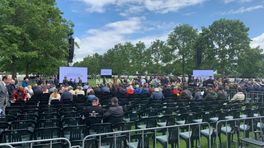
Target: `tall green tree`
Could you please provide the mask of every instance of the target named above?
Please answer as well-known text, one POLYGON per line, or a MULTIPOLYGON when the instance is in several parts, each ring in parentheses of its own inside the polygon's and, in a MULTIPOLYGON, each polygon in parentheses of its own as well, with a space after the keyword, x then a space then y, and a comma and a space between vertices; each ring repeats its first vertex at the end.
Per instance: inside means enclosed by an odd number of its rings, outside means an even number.
POLYGON ((0 6, 0 54, 3 57, 0 62, 2 66, 3 70, 12 72, 13 76, 15 76, 17 71, 26 73, 27 75, 32 72, 36 73, 55 74, 60 64, 61 65, 66 65, 66 61, 68 54, 68 35, 72 30, 72 23, 63 18, 60 10, 56 6, 55 0, 36 1, 28 0, 22 0, 18 1, 14 0, 2 0, 0 6))
POLYGON ((131 73, 137 74, 136 73, 140 74, 144 74, 147 68, 146 61, 148 60, 146 56, 145 55, 146 51, 146 47, 144 43, 143 42, 139 42, 135 44, 131 53, 131 61, 132 59, 131 68, 131 73))
POLYGON ((195 30, 192 26, 185 24, 175 27, 174 31, 170 33, 168 37, 168 41, 167 41, 169 46, 173 52, 173 54, 172 54, 174 59, 173 63, 180 63, 182 68, 182 72, 183 76, 187 71, 187 73, 191 73, 191 71, 194 67, 195 66, 194 59, 195 55, 195 51, 194 47, 198 36, 197 30, 195 30))
POLYGON ((103 55, 98 55, 100 54, 96 53, 92 55, 89 55, 82 60, 82 61, 74 63, 73 67, 74 66, 79 67, 87 67, 89 71, 89 74, 99 74, 101 67, 102 69, 103 61, 103 55))
POLYGON ((238 65, 238 60, 243 52, 249 48, 250 38, 249 40, 248 34, 249 28, 246 27, 243 22, 242 22, 238 20, 233 20, 221 19, 216 21, 211 25, 207 28, 204 28, 202 33, 202 37, 205 41, 202 41, 205 47, 203 51, 204 59, 203 58, 204 63, 202 64, 208 65, 204 67, 209 67, 214 69, 221 73, 221 74, 226 75, 231 74, 236 71, 237 63, 238 65))
POLYGON ((238 72, 238 76, 241 77, 246 77, 250 78, 255 77, 261 77, 263 76, 264 68, 264 57, 263 50, 259 48, 251 48, 247 49, 243 52, 238 60, 238 64, 237 66, 238 72))
POLYGON ((149 73, 156 74, 162 74, 163 72, 161 71, 162 69, 167 63, 168 62, 166 58, 167 56, 165 55, 169 53, 169 49, 165 42, 160 40, 154 40, 156 41, 152 42, 151 46, 147 49, 145 53, 146 57, 147 69, 149 73))

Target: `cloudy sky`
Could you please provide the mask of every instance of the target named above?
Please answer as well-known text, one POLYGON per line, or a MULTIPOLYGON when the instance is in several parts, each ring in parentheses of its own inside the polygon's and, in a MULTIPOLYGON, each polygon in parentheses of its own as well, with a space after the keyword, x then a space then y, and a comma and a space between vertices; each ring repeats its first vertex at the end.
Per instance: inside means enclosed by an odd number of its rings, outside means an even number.
POLYGON ((79 61, 88 55, 96 52, 101 54, 105 52, 116 44, 129 41, 135 43, 142 40, 147 46, 156 39, 166 40, 168 33, 172 31, 174 27, 180 24, 188 24, 199 30, 203 27, 206 27, 216 20, 221 18, 234 19, 238 19, 245 23, 247 27, 250 27, 249 35, 252 40, 251 45, 254 47, 259 46, 264 48, 264 0, 57 0, 58 7, 62 10, 64 17, 71 21, 75 24, 74 31, 74 36, 80 47, 79 49, 75 49, 75 54, 74 61, 79 61))

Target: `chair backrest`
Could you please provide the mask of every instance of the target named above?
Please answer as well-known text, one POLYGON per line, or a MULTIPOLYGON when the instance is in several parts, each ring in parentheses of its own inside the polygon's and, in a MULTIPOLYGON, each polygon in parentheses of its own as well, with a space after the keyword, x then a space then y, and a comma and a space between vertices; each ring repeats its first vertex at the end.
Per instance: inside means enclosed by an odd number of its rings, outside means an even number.
POLYGON ((17 129, 24 130, 29 130, 33 132, 33 131, 36 126, 36 121, 32 120, 19 120, 15 121, 12 121, 10 126, 11 128, 11 130, 19 130, 17 129))
POLYGON ((114 138, 113 136, 107 137, 102 138, 101 144, 103 145, 101 146, 109 146, 111 148, 124 148, 126 145, 126 136, 122 135, 118 136, 117 136, 114 138), (114 141, 116 137, 116 144, 114 141))
POLYGON ((37 128, 53 128, 60 127, 60 119, 56 118, 52 118, 48 119, 40 119, 38 122, 37 128))
POLYGON ((86 126, 67 126, 69 127, 64 127, 63 130, 63 135, 64 137, 69 139, 71 141, 78 140, 82 140, 87 134, 88 136, 88 132, 86 130, 86 126))
POLYGON ((31 132, 27 130, 10 130, 6 131, 3 131, 1 135, 2 135, 2 139, 1 142, 4 143, 17 142, 24 141, 28 141, 32 139, 32 132, 31 132))
POLYGON ((90 131, 97 133, 103 133, 112 132, 112 130, 111 123, 95 123, 97 124, 92 124, 89 128, 90 131))
POLYGON ((34 139, 38 140, 41 139, 48 139, 57 138, 61 137, 61 133, 60 128, 39 128, 35 130, 34 135, 34 139))

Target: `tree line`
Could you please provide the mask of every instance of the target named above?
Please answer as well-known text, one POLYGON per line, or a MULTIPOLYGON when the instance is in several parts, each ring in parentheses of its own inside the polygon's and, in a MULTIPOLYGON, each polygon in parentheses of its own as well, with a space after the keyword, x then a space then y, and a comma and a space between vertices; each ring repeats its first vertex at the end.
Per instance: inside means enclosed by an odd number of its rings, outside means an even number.
POLYGON ((68 36, 72 31, 73 23, 62 17, 62 12, 57 8, 55 0, 1 0, 0 7, 0 71, 10 73, 15 77, 17 73, 23 73, 27 75, 31 73, 35 74, 48 75, 57 74, 58 68, 61 65, 67 65, 67 61, 69 50, 68 36))
POLYGON ((142 41, 135 44, 128 42, 116 45, 105 53, 101 55, 97 53, 87 56, 81 61, 74 64, 74 66, 89 67, 89 74, 98 74, 101 68, 112 68, 114 74, 126 74, 130 75, 139 74, 172 74, 179 75, 192 74, 192 69, 212 69, 217 71, 221 76, 246 77, 263 77, 264 67, 263 49, 250 47, 250 39, 248 34, 249 28, 242 22, 238 20, 220 19, 215 21, 207 27, 203 27, 200 31, 187 24, 177 25, 172 32, 168 34, 168 37, 166 41, 154 40, 148 48, 142 41))

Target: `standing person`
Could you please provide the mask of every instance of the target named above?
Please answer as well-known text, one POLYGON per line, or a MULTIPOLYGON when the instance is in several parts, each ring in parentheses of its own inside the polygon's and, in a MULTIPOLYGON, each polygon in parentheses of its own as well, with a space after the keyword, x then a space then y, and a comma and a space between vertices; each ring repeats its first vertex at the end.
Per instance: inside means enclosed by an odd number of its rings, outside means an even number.
POLYGON ((11 80, 10 84, 9 84, 6 86, 8 91, 9 97, 9 101, 13 100, 12 96, 14 91, 15 91, 16 87, 15 82, 15 80, 11 80))
POLYGON ((6 86, 10 84, 12 80, 12 78, 9 74, 9 76, 4 76, 2 77, 2 81, 0 81, 0 114, 3 114, 4 116, 5 112, 5 108, 8 102, 9 98, 9 96, 8 91, 6 86))
POLYGON ((83 86, 83 83, 81 78, 79 76, 78 79, 78 84, 79 86, 83 86))
POLYGON ((64 87, 65 86, 69 85, 69 82, 66 76, 65 76, 62 83, 63 83, 64 87))

